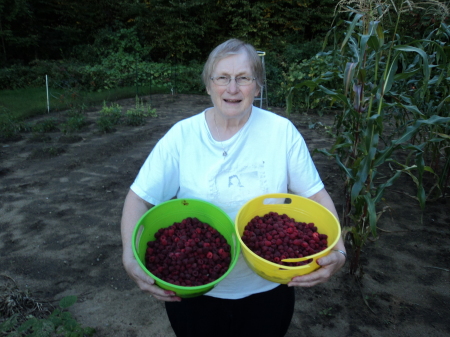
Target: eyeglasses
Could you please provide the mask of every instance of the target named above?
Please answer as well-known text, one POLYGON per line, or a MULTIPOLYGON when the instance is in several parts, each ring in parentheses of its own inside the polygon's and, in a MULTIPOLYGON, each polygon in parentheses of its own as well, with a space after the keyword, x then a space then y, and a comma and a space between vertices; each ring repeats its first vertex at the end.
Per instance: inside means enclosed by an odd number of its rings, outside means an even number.
POLYGON ((245 76, 240 76, 238 77, 232 78, 228 76, 217 76, 215 77, 211 77, 211 79, 216 85, 220 86, 224 86, 228 85, 231 81, 233 79, 234 79, 237 85, 242 86, 247 86, 251 84, 256 78, 253 78, 245 76))

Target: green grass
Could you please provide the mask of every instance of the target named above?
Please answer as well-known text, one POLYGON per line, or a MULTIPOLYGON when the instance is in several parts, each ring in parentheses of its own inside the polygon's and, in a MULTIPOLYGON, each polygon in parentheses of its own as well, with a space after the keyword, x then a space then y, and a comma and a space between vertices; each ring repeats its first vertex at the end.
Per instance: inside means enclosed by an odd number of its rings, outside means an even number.
POLYGON ((31 89, 4 90, 0 91, 0 105, 6 108, 12 116, 18 119, 25 119, 32 116, 46 113, 47 105, 45 88, 29 88, 31 89))
MULTIPOLYGON (((40 88, 31 88, 12 90, 4 90, 0 91, 0 107, 4 107, 10 113, 10 117, 19 120, 25 120, 32 117, 48 113, 47 104, 47 96, 45 87, 40 88)), ((87 107, 91 105, 102 103, 103 101, 110 102, 119 99, 136 97, 137 90, 135 86, 130 87, 125 87, 99 92, 77 92, 73 89, 69 90, 59 89, 49 89, 49 102, 50 112, 69 109, 69 104, 83 104, 87 107)), ((146 88, 139 87, 138 90, 139 95, 147 95, 146 88)), ((0 109, 0 120, 5 118, 4 113, 5 109, 0 109)), ((152 94, 157 93, 152 90, 152 94)))

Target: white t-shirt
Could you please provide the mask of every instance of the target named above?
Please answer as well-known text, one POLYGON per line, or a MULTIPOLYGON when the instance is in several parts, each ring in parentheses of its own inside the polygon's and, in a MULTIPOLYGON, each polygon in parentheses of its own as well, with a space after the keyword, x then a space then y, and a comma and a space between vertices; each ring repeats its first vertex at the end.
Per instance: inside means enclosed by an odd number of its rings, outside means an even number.
MULTIPOLYGON (((250 118, 238 133, 228 140, 220 142, 214 140, 207 125, 205 115, 206 111, 176 123, 155 146, 143 165, 131 188, 136 194, 149 203, 157 205, 174 197, 181 198, 192 198, 207 201, 221 208, 234 220, 240 208, 251 199, 267 193, 284 193, 291 192, 308 198, 321 190, 324 186, 314 165, 303 137, 289 120, 268 111, 253 107, 250 118), (227 157, 222 156, 224 148, 227 152, 227 157)), ((236 299, 275 288, 278 284, 265 280, 253 272, 246 264, 241 254, 235 267, 230 274, 206 295, 223 298, 236 299)))

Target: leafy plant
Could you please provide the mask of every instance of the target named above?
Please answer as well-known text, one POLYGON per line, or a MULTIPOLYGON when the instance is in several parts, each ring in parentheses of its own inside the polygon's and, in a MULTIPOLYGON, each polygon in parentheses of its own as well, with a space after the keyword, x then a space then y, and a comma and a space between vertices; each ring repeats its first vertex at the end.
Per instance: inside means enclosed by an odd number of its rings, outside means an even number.
POLYGON ((326 308, 320 311, 319 312, 320 315, 327 316, 333 316, 332 310, 334 309, 331 307, 328 308, 326 308))
POLYGON ((62 126, 62 131, 64 134, 71 133, 75 132, 83 128, 87 123, 85 114, 81 112, 75 111, 69 111, 68 115, 68 119, 66 121, 62 126))
POLYGON ((105 133, 113 131, 114 127, 115 126, 120 123, 122 116, 122 107, 117 103, 112 103, 109 107, 106 105, 106 101, 104 101, 102 110, 100 112, 100 116, 97 122, 97 126, 100 131, 105 133))
POLYGON ((55 119, 51 118, 47 119, 46 119, 37 123, 32 126, 32 132, 37 133, 45 133, 55 131, 57 128, 57 123, 55 119))
POLYGON ((30 315, 27 320, 20 324, 20 315, 16 313, 0 324, 0 332, 10 337, 20 337, 24 336, 47 337, 59 336, 70 337, 80 337, 93 336, 95 332, 95 329, 88 327, 84 327, 80 325, 67 309, 77 302, 77 296, 67 296, 60 300, 59 305, 50 315, 45 318, 40 318, 30 315))
POLYGON ((147 117, 157 117, 156 109, 152 108, 149 104, 146 105, 143 100, 136 96, 136 107, 132 109, 127 110, 125 117, 125 125, 136 126, 144 125, 147 117))
POLYGON ((81 87, 77 84, 74 78, 71 81, 75 83, 67 83, 63 84, 63 89, 58 98, 61 104, 65 105, 67 109, 72 111, 76 113, 77 112, 82 112, 86 109, 85 102, 85 95, 81 89, 81 87))
POLYGON ((307 60, 304 60, 300 63, 295 63, 290 66, 288 72, 284 74, 284 82, 281 83, 281 87, 284 91, 286 99, 286 111, 289 116, 295 107, 298 109, 306 109, 306 111, 320 107, 325 107, 331 100, 322 92, 314 89, 318 83, 326 81, 328 82, 332 81, 336 83, 339 78, 338 65, 333 62, 334 58, 331 53, 319 53, 307 60))
POLYGON ((26 125, 20 121, 11 114, 9 110, 2 106, 0 106, 0 141, 7 141, 16 139, 20 138, 19 132, 27 130, 26 125))

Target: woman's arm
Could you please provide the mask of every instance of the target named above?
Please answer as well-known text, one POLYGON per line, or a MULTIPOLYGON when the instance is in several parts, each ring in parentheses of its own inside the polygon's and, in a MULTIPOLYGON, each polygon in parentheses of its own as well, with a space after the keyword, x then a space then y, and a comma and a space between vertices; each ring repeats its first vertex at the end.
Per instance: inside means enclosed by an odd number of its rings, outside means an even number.
POLYGON ((121 224, 121 231, 123 250, 122 261, 126 271, 130 277, 139 287, 143 291, 148 292, 158 299, 165 301, 180 301, 181 299, 175 296, 175 292, 164 290, 155 285, 155 281, 143 271, 134 256, 132 249, 132 234, 137 223, 142 216, 153 206, 145 201, 131 190, 130 190, 126 197, 123 209, 121 224))
MULTIPOLYGON (((294 277, 288 286, 293 286, 310 287, 328 281, 332 275, 334 275, 345 263, 346 258, 341 252, 335 251, 331 251, 331 253, 317 260, 317 263, 322 267, 317 270, 306 275, 294 277)), ((315 201, 327 208, 331 212, 332 212, 337 219, 339 219, 338 215, 333 202, 325 188, 324 188, 309 198, 315 201)), ((342 236, 333 249, 335 250, 339 250, 346 252, 342 236)))

